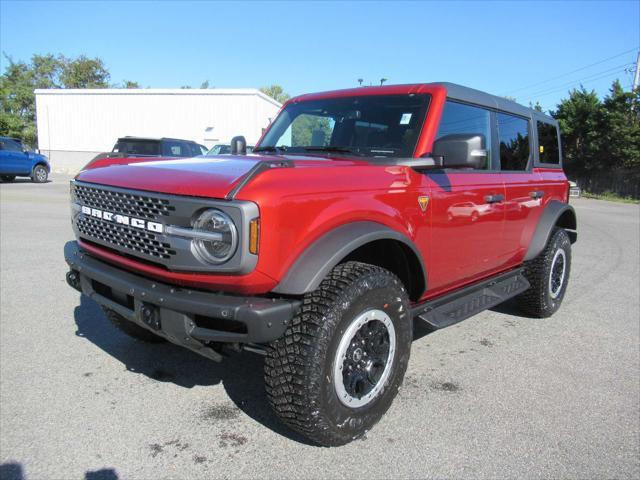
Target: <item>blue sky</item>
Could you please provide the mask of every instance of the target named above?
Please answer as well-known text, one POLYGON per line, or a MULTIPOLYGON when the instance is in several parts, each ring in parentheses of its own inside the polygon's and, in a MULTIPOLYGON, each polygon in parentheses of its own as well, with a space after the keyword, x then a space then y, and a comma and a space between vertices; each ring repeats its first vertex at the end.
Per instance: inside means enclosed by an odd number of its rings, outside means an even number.
POLYGON ((604 95, 613 79, 619 77, 625 87, 632 83, 632 74, 623 72, 624 67, 634 63, 640 41, 640 1, 574 2, 349 2, 250 2, 246 3, 186 2, 37 2, 0 0, 0 49, 15 60, 28 60, 33 53, 61 53, 71 57, 81 54, 103 58, 112 75, 111 81, 134 80, 146 87, 168 88, 186 85, 198 86, 206 79, 215 87, 257 87, 278 82, 291 94, 356 86, 358 77, 376 85, 383 76, 393 83, 452 81, 497 94, 514 96, 521 103, 538 100, 545 108, 552 108, 568 89, 582 82, 604 95), (614 56, 595 66, 567 73, 614 56))

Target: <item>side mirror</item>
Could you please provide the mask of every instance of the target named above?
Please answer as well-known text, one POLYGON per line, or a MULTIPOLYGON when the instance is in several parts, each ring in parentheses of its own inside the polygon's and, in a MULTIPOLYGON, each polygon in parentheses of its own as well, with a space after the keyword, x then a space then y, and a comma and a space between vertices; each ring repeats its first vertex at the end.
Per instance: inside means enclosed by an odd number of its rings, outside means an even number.
POLYGON ((434 142, 433 151, 433 156, 443 158, 442 164, 444 168, 463 168, 484 169, 487 165, 488 154, 485 146, 486 144, 484 135, 478 134, 451 134, 440 138, 434 142))
POLYGON ((246 140, 244 136, 237 136, 232 138, 231 143, 231 155, 247 155, 247 147, 246 140))

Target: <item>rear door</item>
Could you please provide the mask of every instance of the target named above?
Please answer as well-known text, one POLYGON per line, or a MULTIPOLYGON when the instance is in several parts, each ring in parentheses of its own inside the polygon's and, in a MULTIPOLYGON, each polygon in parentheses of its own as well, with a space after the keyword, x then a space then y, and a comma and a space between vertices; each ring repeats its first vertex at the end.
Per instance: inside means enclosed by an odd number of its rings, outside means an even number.
POLYGON ((506 195, 504 207, 505 211, 504 239, 508 265, 518 265, 523 259, 542 211, 545 194, 544 186, 540 174, 533 169, 534 151, 534 145, 533 126, 530 119, 506 113, 498 112, 496 116, 499 147, 500 166, 505 186, 506 195))
POLYGON ((487 160, 481 169, 447 169, 425 173, 431 184, 432 231, 429 264, 429 289, 432 294, 457 287, 488 275, 502 267, 506 261, 503 237, 504 206, 505 190, 500 172, 496 168, 496 154, 493 140, 492 121, 494 114, 489 109, 447 100, 436 139, 451 134, 478 134, 484 137, 487 160))

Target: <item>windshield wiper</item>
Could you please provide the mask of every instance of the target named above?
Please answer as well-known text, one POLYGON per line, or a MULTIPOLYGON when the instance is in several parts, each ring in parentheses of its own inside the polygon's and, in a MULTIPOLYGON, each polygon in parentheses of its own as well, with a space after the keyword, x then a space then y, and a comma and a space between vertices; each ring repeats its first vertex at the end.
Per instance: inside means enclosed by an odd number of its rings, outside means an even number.
POLYGON ((307 147, 302 147, 304 150, 314 152, 328 152, 347 153, 351 154, 360 155, 359 153, 352 150, 346 147, 330 146, 314 147, 316 146, 311 146, 307 147))
POLYGON ((256 148, 255 149, 254 147, 253 152, 259 152, 263 151, 268 152, 273 152, 277 153, 284 152, 288 149, 287 148, 286 146, 261 146, 256 148))

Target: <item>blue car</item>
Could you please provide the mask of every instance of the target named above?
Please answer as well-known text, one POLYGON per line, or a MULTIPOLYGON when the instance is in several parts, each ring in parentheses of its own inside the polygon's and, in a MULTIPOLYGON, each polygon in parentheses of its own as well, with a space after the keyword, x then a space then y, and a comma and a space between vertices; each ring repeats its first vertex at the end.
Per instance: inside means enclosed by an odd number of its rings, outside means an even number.
POLYGON ((34 183, 42 183, 46 182, 50 171, 50 165, 47 157, 38 153, 27 151, 23 144, 19 139, 8 137, 0 137, 0 180, 3 182, 12 182, 17 176, 30 177, 34 183))

